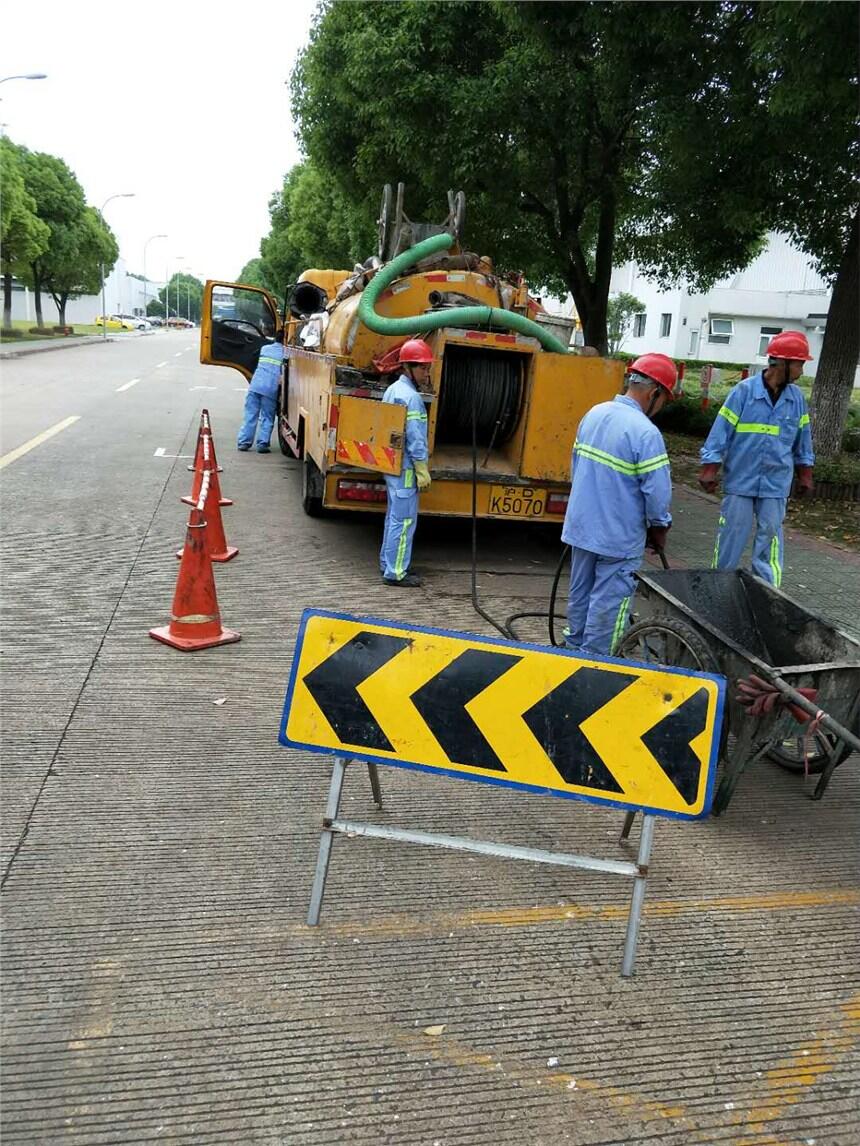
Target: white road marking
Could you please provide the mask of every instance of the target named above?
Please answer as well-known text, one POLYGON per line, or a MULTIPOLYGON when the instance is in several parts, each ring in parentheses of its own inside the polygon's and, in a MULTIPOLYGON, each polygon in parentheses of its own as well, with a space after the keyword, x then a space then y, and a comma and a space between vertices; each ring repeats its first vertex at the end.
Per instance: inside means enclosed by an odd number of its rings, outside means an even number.
POLYGON ((215 390, 216 388, 215 386, 200 385, 189 388, 190 391, 205 390, 215 390))
POLYGON ((237 387, 232 389, 235 392, 242 392, 242 393, 246 392, 247 388, 248 387, 237 387))
POLYGON ((51 427, 0 458, 0 469, 4 468, 28 452, 75 423, 80 420, 80 416, 71 416, 51 427))
POLYGON ((195 455, 171 455, 166 453, 166 448, 162 447, 158 447, 152 456, 163 458, 193 458, 195 455))
POLYGON ((117 388, 115 392, 122 392, 130 388, 141 380, 140 378, 135 378, 117 388))
POLYGON ((174 357, 178 357, 181 356, 184 351, 179 351, 174 354, 174 357))
POLYGON ((163 361, 163 362, 157 364, 155 368, 159 368, 163 367, 167 365, 167 361, 163 361))

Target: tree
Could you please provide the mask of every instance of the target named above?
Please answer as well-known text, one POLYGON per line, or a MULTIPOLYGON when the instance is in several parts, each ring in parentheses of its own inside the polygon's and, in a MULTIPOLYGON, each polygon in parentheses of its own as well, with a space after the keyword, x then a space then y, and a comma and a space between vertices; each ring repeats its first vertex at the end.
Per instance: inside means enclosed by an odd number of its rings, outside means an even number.
POLYGON ((23 173, 22 150, 6 137, 0 137, 0 183, 2 190, 0 201, 0 254, 2 258, 2 270, 4 295, 3 328, 11 328, 12 292, 12 278, 25 272, 30 263, 47 248, 50 228, 36 214, 36 203, 26 189, 23 173))
POLYGON ((86 204, 83 189, 63 159, 46 153, 30 152, 23 149, 24 153, 24 178, 27 189, 34 199, 39 217, 48 225, 50 232, 47 248, 30 261, 27 278, 34 291, 37 325, 43 326, 41 292, 50 277, 69 272, 69 263, 75 259, 77 229, 84 215, 86 204))
POLYGON ((609 300, 607 311, 607 317, 609 348, 609 354, 614 355, 619 350, 630 328, 634 315, 645 311, 645 305, 633 295, 622 292, 609 300))
POLYGON ((59 312, 59 324, 65 325, 65 313, 68 300, 84 294, 95 294, 100 290, 102 267, 113 267, 118 256, 118 247, 113 234, 95 208, 87 206, 80 218, 66 229, 67 244, 62 251, 62 256, 47 261, 44 270, 44 284, 52 296, 59 312))
POLYGON ((715 130, 729 105, 738 113, 754 104, 755 90, 735 47, 740 27, 750 20, 749 6, 729 3, 598 3, 406 2, 394 5, 359 0, 323 5, 292 79, 293 109, 308 160, 356 206, 377 197, 383 182, 406 181, 410 217, 437 221, 447 213, 446 190, 462 188, 467 194, 469 246, 490 251, 501 265, 524 269, 541 288, 572 293, 587 343, 606 351, 609 276, 615 260, 645 252, 654 264, 703 285, 749 262, 765 226, 757 201, 745 199, 715 130), (707 200, 690 197, 686 182, 666 180, 664 170, 694 164, 703 138, 717 137, 713 150, 722 161, 722 177, 709 181, 707 200), (710 128, 689 148, 691 122, 710 128))
POLYGON ((790 4, 767 2, 756 5, 756 19, 750 28, 750 50, 758 82, 761 105, 767 109, 766 163, 768 191, 775 221, 813 259, 821 273, 833 281, 833 293, 811 401, 811 417, 817 455, 827 457, 839 452, 860 351, 860 243, 858 237, 858 162, 860 155, 857 102, 858 68, 856 45, 860 39, 860 11, 855 4, 832 3, 790 4))
POLYGON ((159 288, 157 299, 149 300, 147 307, 147 315, 164 316, 166 307, 168 307, 168 316, 186 317, 195 322, 200 322, 202 311, 203 283, 195 277, 184 273, 176 273, 171 277, 168 286, 159 288))
POLYGON ((265 277, 263 270, 262 258, 259 256, 248 261, 243 267, 239 273, 237 281, 241 283, 269 290, 269 284, 265 277))

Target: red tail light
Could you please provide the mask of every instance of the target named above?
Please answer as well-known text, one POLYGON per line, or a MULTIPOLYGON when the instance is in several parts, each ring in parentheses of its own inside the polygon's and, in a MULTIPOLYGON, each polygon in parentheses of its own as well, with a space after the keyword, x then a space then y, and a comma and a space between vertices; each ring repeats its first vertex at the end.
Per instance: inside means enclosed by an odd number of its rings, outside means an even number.
POLYGON ((385 484, 378 482, 361 481, 341 479, 337 483, 337 500, 342 501, 353 501, 379 503, 384 503, 387 499, 385 484))
POLYGON ((547 497, 546 506, 546 512, 552 514, 565 515, 569 498, 569 494, 556 491, 550 491, 547 497))

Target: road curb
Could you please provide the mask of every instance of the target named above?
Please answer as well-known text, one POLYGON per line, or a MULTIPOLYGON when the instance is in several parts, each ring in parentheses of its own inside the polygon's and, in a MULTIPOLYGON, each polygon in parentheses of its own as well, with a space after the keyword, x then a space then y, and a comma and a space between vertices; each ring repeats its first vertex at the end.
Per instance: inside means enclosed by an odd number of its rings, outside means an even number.
MULTIPOLYGON (((13 349, 0 351, 0 360, 17 358, 28 355, 62 350, 85 345, 93 345, 101 343, 110 343, 124 340, 110 336, 103 338, 99 335, 77 337, 70 341, 64 341, 53 344, 31 347, 24 344, 13 349)), ((156 331, 137 332, 134 336, 138 338, 153 336, 156 331)))

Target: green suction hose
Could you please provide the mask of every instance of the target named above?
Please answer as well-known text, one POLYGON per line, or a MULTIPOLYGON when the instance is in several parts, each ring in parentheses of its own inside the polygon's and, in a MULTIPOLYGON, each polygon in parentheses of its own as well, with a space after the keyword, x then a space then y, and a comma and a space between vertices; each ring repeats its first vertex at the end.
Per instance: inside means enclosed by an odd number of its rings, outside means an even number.
POLYGON ((411 248, 380 269, 363 292, 358 310, 358 320, 373 332, 391 336, 423 333, 443 327, 469 328, 493 325, 509 329, 537 339, 545 350, 560 354, 568 354, 570 350, 538 324, 517 313, 503 309, 485 306, 456 307, 433 313, 402 318, 389 318, 378 314, 375 309, 376 302, 385 289, 406 270, 418 262, 452 246, 455 240, 452 235, 442 234, 433 236, 411 248))

